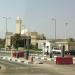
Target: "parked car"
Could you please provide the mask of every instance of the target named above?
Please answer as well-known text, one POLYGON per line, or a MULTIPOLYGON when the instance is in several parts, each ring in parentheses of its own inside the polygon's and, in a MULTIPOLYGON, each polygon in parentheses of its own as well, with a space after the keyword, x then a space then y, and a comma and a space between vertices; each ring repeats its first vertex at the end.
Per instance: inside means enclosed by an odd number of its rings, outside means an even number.
POLYGON ((61 53, 61 49, 60 49, 56 47, 55 46, 52 50, 53 53, 61 53))
POLYGON ((67 52, 71 53, 70 54, 70 55, 74 55, 75 57, 75 50, 71 50, 67 52))

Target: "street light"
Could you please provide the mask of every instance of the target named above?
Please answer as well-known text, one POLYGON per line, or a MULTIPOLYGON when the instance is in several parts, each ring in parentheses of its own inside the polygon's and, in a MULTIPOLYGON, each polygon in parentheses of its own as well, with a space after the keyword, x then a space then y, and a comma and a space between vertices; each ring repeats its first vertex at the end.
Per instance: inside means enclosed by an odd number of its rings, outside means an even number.
MULTIPOLYGON (((7 20, 10 18, 8 17, 1 17, 5 19, 6 28, 5 37, 6 38, 8 30, 7 27, 7 20)), ((7 40, 7 46, 8 44, 8 38, 7 40)), ((5 50, 6 50, 6 49, 5 48, 5 50)))
POLYGON ((56 19, 54 18, 52 18, 52 22, 53 20, 55 24, 55 44, 56 42, 56 19))
POLYGON ((5 19, 6 27, 6 34, 8 32, 7 25, 7 20, 10 18, 8 17, 1 17, 5 19))
POLYGON ((68 22, 66 22, 65 25, 66 29, 65 34, 65 39, 67 39, 67 30, 68 22))

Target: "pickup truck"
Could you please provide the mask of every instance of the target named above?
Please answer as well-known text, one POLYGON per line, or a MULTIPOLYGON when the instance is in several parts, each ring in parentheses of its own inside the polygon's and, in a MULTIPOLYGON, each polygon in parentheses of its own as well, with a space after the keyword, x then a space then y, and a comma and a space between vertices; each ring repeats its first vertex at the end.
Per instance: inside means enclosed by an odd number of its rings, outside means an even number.
POLYGON ((61 53, 61 50, 58 48, 54 47, 52 50, 53 53, 61 53))

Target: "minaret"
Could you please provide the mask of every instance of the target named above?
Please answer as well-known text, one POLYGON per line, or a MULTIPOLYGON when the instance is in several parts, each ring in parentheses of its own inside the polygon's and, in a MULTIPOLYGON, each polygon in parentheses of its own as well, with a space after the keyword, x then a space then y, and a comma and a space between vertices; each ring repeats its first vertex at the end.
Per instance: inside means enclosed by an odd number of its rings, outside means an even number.
POLYGON ((16 32, 17 34, 21 34, 21 27, 22 21, 19 16, 18 18, 17 16, 16 23, 16 32))

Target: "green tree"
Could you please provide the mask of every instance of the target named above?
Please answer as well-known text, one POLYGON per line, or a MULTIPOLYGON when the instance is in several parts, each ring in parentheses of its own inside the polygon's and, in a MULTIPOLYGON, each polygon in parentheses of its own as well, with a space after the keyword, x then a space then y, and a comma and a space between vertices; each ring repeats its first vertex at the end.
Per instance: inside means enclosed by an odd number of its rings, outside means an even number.
POLYGON ((13 36, 11 36, 11 41, 14 48, 18 48, 19 47, 19 43, 21 36, 20 34, 16 34, 13 36))
POLYGON ((75 40, 73 38, 69 38, 68 41, 71 42, 75 42, 75 40))

